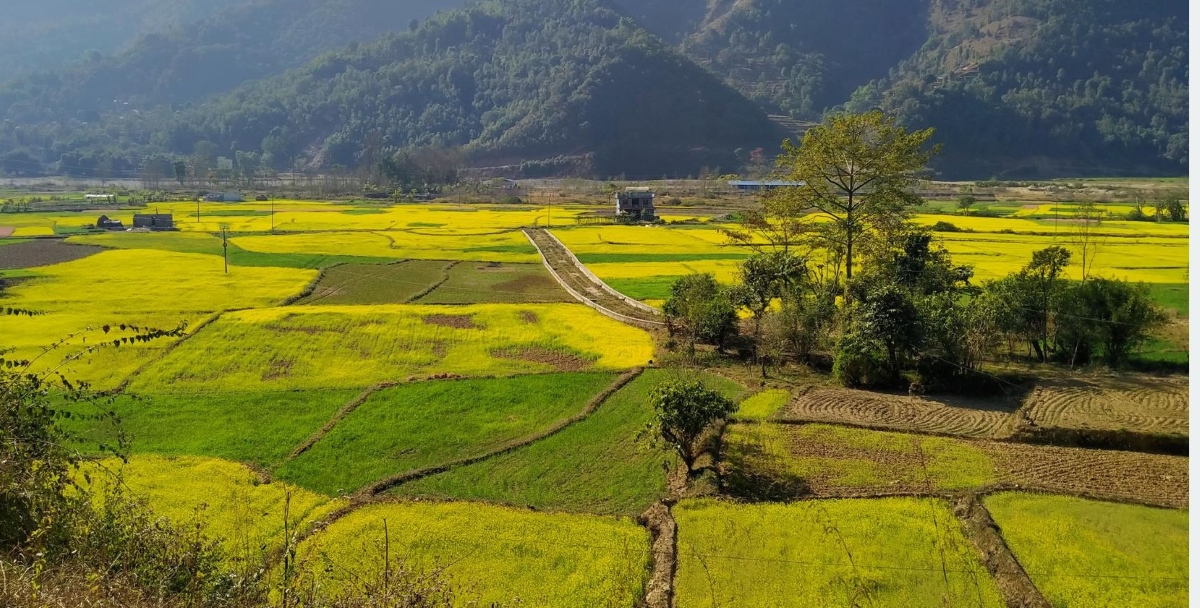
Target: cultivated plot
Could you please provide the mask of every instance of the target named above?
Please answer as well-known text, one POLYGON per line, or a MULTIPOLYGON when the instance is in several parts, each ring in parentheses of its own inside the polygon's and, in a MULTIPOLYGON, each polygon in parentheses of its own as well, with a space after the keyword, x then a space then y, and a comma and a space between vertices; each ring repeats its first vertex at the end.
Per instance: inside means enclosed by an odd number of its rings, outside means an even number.
POLYGON ((998 525, 1007 544, 1041 592, 1053 606, 1085 606, 1112 608, 1133 606, 1162 608, 1188 606, 1188 512, 1099 502, 1075 498, 1013 493, 986 496, 984 504, 998 525))
POLYGON ((647 333, 609 319, 579 304, 491 304, 466 306, 395 305, 391 306, 296 306, 243 311, 226 314, 141 373, 131 386, 136 391, 177 392, 350 387, 359 388, 377 383, 446 375, 483 376, 562 371, 627 369, 644 364, 653 357, 653 342, 647 333))
POLYGON ((1184 457, 1109 450, 1073 448, 916 435, 819 424, 738 423, 727 428, 722 446, 726 489, 735 495, 772 499, 791 499, 806 496, 833 497, 931 493, 968 489, 1028 488, 1051 492, 1125 500, 1182 508, 1188 504, 1188 459, 1184 457))
POLYGON ((406 303, 428 292, 442 282, 452 263, 432 260, 408 260, 391 264, 342 264, 331 267, 323 271, 311 294, 297 301, 299 305, 396 304, 406 303))
POLYGON ((1058 378, 1042 381, 1028 399, 1023 411, 1032 422, 1039 427, 1120 430, 1153 434, 1188 434, 1188 385, 1187 378, 1122 375, 1113 377, 1081 376, 1058 378))
MULTIPOLYGON (((120 428, 127 434, 132 452, 171 455, 203 455, 250 463, 270 469, 281 464, 293 450, 329 421, 341 407, 355 398, 359 391, 342 389, 281 391, 122 395, 105 407, 119 416, 120 428)), ((86 451, 95 451, 100 444, 115 445, 117 428, 105 421, 76 416, 66 421, 66 426, 79 434, 79 446, 86 451)), ((91 405, 71 408, 82 414, 93 413, 91 405)))
POLYGON ((475 235, 450 232, 443 234, 430 234, 401 231, 384 232, 326 232, 270 235, 242 236, 231 239, 233 244, 247 251, 270 254, 307 254, 348 255, 374 258, 456 260, 532 263, 539 261, 536 251, 519 231, 509 231, 493 234, 475 235))
POLYGON ((300 545, 298 559, 328 569, 331 591, 379 571, 384 557, 383 546, 385 522, 390 556, 416 568, 444 567, 444 573, 459 590, 455 605, 465 606, 474 599, 480 605, 502 604, 546 608, 570 606, 633 607, 639 599, 648 576, 649 534, 631 520, 589 515, 545 514, 522 509, 467 503, 397 503, 371 505, 349 513, 300 545))
MULTIPOLYGON (((677 373, 671 370, 650 369, 608 398, 586 419, 554 435, 513 452, 397 487, 394 494, 416 497, 481 500, 552 510, 583 511, 634 516, 665 495, 667 488, 667 472, 677 464, 677 458, 664 446, 651 444, 643 431, 654 415, 648 396, 653 387, 677 373)), ((718 376, 702 375, 705 384, 730 398, 736 398, 743 388, 718 376)))
POLYGON ((103 328, 117 329, 122 324, 148 328, 171 329, 186 321, 193 330, 203 320, 222 310, 276 305, 300 292, 315 275, 315 271, 281 268, 241 268, 226 274, 220 257, 147 250, 111 250, 68 262, 42 267, 4 291, 4 305, 29 309, 43 313, 34 317, 0 317, 0 334, 5 336, 6 346, 15 348, 18 356, 35 357, 48 345, 67 339, 62 348, 38 361, 43 370, 61 365, 64 356, 81 355, 60 368, 74 379, 91 381, 98 390, 114 387, 168 344, 164 339, 149 343, 130 343, 85 353, 86 348, 110 343, 116 338, 103 328))
POLYGON ((254 567, 261 565, 269 553, 283 547, 285 511, 290 529, 301 531, 343 507, 348 503, 279 482, 272 482, 241 464, 223 460, 191 456, 169 457, 142 455, 133 457, 123 466, 119 460, 110 459, 86 465, 95 484, 109 484, 117 481, 109 473, 120 473, 119 480, 131 495, 147 500, 157 515, 163 516, 182 526, 201 522, 210 538, 221 540, 226 559, 254 567))
POLYGON ((349 493, 391 476, 493 452, 513 442, 520 441, 580 412, 586 403, 615 379, 613 374, 550 374, 506 378, 417 382, 379 390, 341 420, 307 450, 277 470, 281 478, 328 494, 349 493))
POLYGON ((809 501, 790 504, 742 504, 710 500, 688 500, 672 509, 678 526, 678 569, 675 579, 675 596, 679 608, 730 607, 795 607, 864 605, 885 606, 1004 606, 999 591, 945 501, 933 499, 894 498, 809 501))
POLYGON ((454 265, 448 270, 446 280, 417 301, 423 304, 531 303, 574 302, 573 298, 557 284, 542 264, 516 264, 461 262, 454 265))
POLYGON ((1021 405, 1015 400, 999 398, 929 397, 916 397, 852 389, 817 387, 800 394, 776 414, 777 419, 786 420, 825 422, 959 435, 984 438, 1005 436, 1011 432, 1011 414, 1021 405))

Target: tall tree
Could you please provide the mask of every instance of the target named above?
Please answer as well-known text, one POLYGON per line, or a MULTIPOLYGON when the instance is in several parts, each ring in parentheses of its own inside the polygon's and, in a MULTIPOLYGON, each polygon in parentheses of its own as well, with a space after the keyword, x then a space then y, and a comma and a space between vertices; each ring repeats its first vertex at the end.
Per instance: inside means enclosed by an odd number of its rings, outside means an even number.
POLYGON ((889 230, 900 225, 912 207, 920 205, 923 200, 912 192, 931 156, 938 152, 938 147, 924 148, 933 133, 932 128, 911 132, 896 123, 895 119, 879 111, 862 114, 837 114, 807 131, 798 146, 786 140, 777 164, 789 180, 804 184, 782 189, 779 195, 791 201, 790 206, 816 212, 828 218, 828 236, 842 249, 847 282, 852 278, 855 246, 873 230, 889 230))

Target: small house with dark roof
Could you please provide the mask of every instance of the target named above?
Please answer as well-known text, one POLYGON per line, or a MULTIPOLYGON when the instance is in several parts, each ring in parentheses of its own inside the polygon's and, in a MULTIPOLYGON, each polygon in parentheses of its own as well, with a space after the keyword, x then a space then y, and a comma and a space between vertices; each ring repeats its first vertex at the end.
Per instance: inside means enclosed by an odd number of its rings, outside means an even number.
POLYGON ((136 229, 148 229, 154 231, 175 230, 172 214, 159 214, 135 214, 133 220, 133 227, 136 229))
POLYGON ((616 215, 623 218, 641 221, 652 221, 656 219, 654 203, 654 193, 648 188, 631 187, 616 193, 616 215))
POLYGON ((111 231, 119 231, 124 230, 123 223, 118 219, 112 219, 105 215, 101 215, 96 224, 96 228, 111 231))

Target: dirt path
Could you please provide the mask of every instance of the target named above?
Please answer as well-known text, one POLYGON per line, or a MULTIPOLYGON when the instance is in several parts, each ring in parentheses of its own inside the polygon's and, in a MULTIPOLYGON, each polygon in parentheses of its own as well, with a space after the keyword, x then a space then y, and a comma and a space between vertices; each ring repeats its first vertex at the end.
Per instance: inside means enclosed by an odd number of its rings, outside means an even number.
POLYGON ((1007 546, 991 516, 975 495, 961 497, 955 501, 954 510, 961 523, 966 535, 976 547, 980 553, 988 570, 997 584, 1008 608, 1050 608, 1050 604, 1045 599, 1007 546))
POLYGON ((532 243, 539 251, 547 268, 558 282, 574 297, 583 303, 614 319, 646 329, 654 329, 666 327, 661 317, 651 309, 613 291, 606 284, 581 270, 574 255, 545 229, 526 229, 525 233, 532 243))

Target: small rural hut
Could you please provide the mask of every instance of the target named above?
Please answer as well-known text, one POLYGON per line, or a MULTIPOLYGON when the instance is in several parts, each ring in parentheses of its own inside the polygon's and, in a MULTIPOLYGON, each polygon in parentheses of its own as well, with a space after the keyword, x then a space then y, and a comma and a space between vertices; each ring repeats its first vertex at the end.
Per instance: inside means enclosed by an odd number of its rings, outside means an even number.
POLYGON ((172 214, 159 214, 135 214, 133 220, 133 227, 155 231, 168 230, 175 230, 172 214))
POLYGON ((654 194, 649 188, 641 187, 631 187, 616 193, 616 216, 629 219, 650 221, 655 219, 654 194))
POLYGON ((118 219, 112 219, 105 215, 101 215, 96 224, 96 228, 111 231, 117 231, 124 230, 123 223, 118 219))

